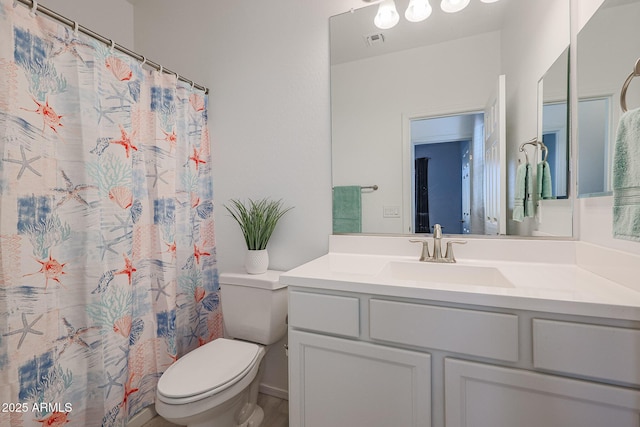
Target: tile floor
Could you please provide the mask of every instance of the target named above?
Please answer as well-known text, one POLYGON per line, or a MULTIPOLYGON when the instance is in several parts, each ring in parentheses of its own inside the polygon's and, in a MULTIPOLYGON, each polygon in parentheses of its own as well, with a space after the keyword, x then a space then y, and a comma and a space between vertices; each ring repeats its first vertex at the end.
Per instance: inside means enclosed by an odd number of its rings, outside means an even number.
MULTIPOLYGON (((265 416, 263 423, 260 427, 288 427, 288 401, 264 394, 259 394, 258 403, 264 410, 265 416)), ((154 418, 142 426, 145 427, 175 427, 176 425, 168 422, 158 415, 154 418)))

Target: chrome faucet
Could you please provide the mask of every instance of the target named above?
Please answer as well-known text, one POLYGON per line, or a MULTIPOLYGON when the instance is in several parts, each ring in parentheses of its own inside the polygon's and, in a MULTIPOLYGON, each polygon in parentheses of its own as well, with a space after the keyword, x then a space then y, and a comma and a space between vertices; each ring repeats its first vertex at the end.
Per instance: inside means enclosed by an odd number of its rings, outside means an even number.
POLYGON ((427 240, 411 239, 410 242, 417 243, 422 243, 422 251, 419 260, 423 262, 446 263, 455 263, 456 261, 453 251, 453 244, 466 244, 466 241, 458 240, 451 240, 446 242, 446 249, 444 257, 442 253, 442 229, 440 224, 434 224, 433 241, 433 256, 429 252, 429 243, 427 240))
POLYGON ((443 259, 441 247, 442 237, 442 230, 440 224, 435 224, 433 232, 433 239, 434 243, 433 248, 433 256, 432 254, 433 262, 437 263, 444 262, 443 259))

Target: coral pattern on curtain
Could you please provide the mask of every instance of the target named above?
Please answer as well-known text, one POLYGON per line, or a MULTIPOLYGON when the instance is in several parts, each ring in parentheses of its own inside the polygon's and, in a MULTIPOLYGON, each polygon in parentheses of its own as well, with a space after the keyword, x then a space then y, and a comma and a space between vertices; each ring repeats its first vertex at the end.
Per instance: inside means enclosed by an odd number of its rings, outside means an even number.
POLYGON ((0 404, 0 426, 123 426, 129 417, 154 402, 157 380, 170 364, 186 352, 223 334, 216 263, 209 135, 207 129, 207 96, 173 76, 143 69, 139 62, 45 17, 32 15, 29 9, 6 0, 0 2, 0 404))

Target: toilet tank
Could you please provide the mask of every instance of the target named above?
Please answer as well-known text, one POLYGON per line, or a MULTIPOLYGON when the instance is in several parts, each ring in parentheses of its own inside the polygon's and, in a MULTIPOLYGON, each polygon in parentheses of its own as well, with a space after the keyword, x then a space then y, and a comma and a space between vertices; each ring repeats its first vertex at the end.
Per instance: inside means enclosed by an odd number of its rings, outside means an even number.
POLYGON ((221 273, 219 279, 223 319, 227 333, 233 338, 240 339, 265 345, 269 345, 278 341, 286 334, 287 328, 286 321, 288 302, 286 285, 281 285, 279 281, 280 271, 269 270, 265 273, 256 275, 243 273, 221 273))

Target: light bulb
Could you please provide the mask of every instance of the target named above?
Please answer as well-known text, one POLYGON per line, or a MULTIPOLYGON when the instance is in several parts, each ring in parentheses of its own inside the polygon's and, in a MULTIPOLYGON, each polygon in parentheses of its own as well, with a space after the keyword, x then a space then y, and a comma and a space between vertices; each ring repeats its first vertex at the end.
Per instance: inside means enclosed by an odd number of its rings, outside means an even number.
POLYGON ((383 29, 389 29, 393 27, 398 23, 400 18, 393 0, 385 0, 381 2, 377 13, 374 19, 374 23, 378 28, 383 29))
POLYGON ((467 7, 471 0, 442 0, 441 5, 441 9, 445 12, 450 13, 454 13, 460 11, 466 7, 467 7))
POLYGON ((422 21, 426 19, 430 16, 432 12, 432 8, 427 0, 411 0, 405 12, 405 17, 408 21, 413 22, 418 22, 422 21))

